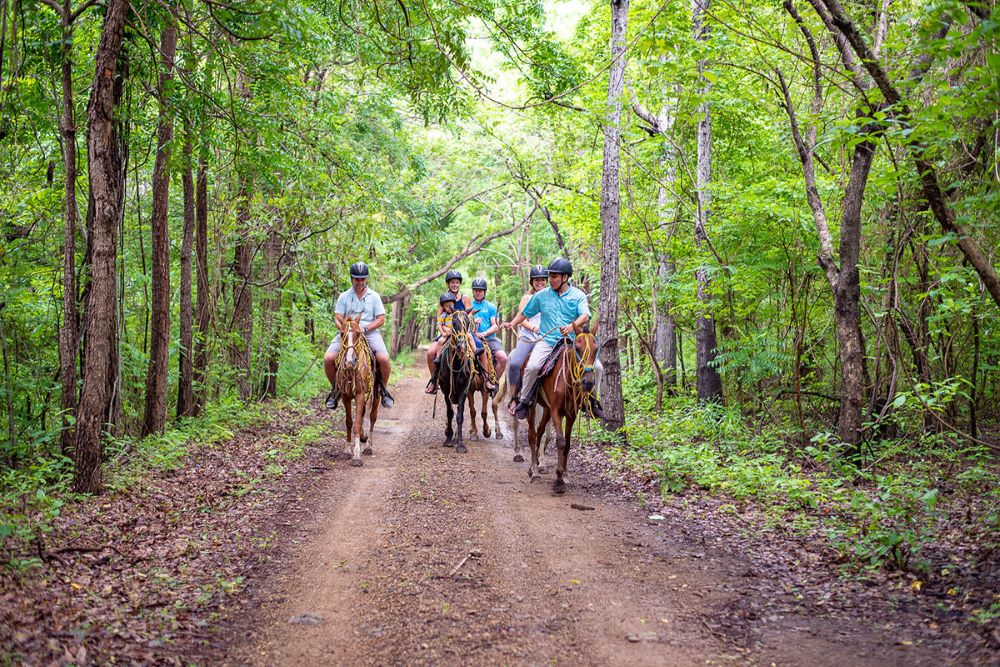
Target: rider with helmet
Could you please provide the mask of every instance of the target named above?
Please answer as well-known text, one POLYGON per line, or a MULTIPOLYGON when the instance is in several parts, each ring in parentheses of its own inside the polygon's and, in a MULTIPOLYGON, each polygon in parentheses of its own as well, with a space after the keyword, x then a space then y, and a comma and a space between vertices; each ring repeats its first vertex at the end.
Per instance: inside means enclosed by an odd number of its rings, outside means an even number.
MULTIPOLYGON (((445 279, 448 291, 453 297, 452 301, 453 309, 467 311, 471 309, 471 301, 467 295, 463 296, 459 292, 462 281, 462 275, 459 271, 452 269, 447 272, 445 279)), ((430 344, 427 354, 427 364, 431 377, 425 392, 430 394, 436 392, 435 378, 436 374, 436 366, 435 361, 438 353, 443 343, 443 336, 440 325, 440 317, 444 310, 443 302, 439 301, 438 313, 439 321, 438 330, 439 336, 430 344)))
MULTIPOLYGON (((542 339, 535 344, 524 370, 521 390, 515 416, 523 420, 527 415, 533 395, 535 380, 545 361, 561 337, 575 337, 575 330, 587 324, 591 317, 586 294, 568 283, 573 271, 572 264, 566 258, 558 258, 550 263, 547 269, 549 286, 533 296, 519 313, 509 322, 504 324, 504 328, 512 328, 537 314, 541 314, 540 328, 542 339)), ((596 383, 599 387, 603 369, 599 360, 595 360, 596 383)), ((594 415, 600 417, 604 416, 596 399, 592 406, 594 415)))
MULTIPOLYGON (((521 371, 536 343, 541 339, 540 330, 541 313, 537 313, 522 323, 518 331, 517 343, 509 358, 508 365, 508 385, 511 389, 511 401, 516 404, 517 394, 513 388, 519 388, 521 371)), ((548 271, 544 265, 536 265, 531 267, 529 275, 529 290, 523 295, 516 312, 520 313, 534 295, 546 287, 548 271)))
POLYGON ((489 347, 495 357, 495 371, 498 378, 504 371, 508 360, 501 341, 495 333, 500 329, 498 309, 496 305, 486 300, 487 282, 483 277, 472 280, 472 310, 476 312, 475 317, 477 328, 475 335, 485 345, 489 347))
MULTIPOLYGON (((339 295, 335 307, 335 318, 338 328, 342 326, 345 319, 361 313, 360 325, 378 365, 377 383, 381 397, 381 404, 387 408, 392 408, 394 400, 386 388, 390 375, 391 367, 388 352, 384 342, 378 330, 385 322, 385 309, 380 295, 367 287, 369 268, 366 263, 360 261, 351 265, 350 272, 352 287, 339 295)), ((332 389, 326 400, 326 408, 335 409, 339 397, 336 392, 337 358, 341 345, 340 335, 335 335, 324 356, 324 368, 332 389)))

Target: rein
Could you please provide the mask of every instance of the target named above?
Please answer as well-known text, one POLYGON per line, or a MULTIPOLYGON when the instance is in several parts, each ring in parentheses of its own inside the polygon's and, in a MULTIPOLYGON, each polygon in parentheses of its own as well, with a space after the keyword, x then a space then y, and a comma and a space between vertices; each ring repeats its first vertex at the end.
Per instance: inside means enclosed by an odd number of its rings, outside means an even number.
POLYGON ((336 359, 339 371, 337 377, 338 389, 342 395, 347 394, 353 395, 357 394, 358 373, 362 373, 366 395, 372 395, 374 386, 374 374, 371 370, 373 357, 366 338, 362 333, 356 333, 357 339, 350 343, 346 338, 352 338, 355 333, 349 329, 341 332, 342 345, 336 359), (356 367, 348 373, 341 360, 347 355, 348 350, 353 350, 357 357, 356 367), (362 368, 368 368, 366 375, 362 368))
POLYGON ((573 340, 568 337, 563 337, 567 341, 567 347, 573 350, 573 358, 568 354, 566 349, 562 354, 563 358, 558 377, 569 389, 571 393, 571 400, 577 413, 583 412, 590 419, 594 419, 590 400, 597 386, 588 391, 583 389, 582 378, 585 373, 594 371, 594 365, 584 365, 583 358, 590 355, 592 340, 589 336, 583 339, 585 347, 583 356, 577 350, 573 340))

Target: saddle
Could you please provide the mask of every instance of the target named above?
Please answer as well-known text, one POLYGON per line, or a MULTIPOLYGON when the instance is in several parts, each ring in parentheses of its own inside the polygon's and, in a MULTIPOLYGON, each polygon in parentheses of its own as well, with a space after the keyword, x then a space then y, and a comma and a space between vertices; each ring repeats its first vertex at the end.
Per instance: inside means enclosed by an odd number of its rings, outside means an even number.
MULTIPOLYGON (((537 396, 538 392, 544 381, 553 371, 557 361, 565 346, 573 342, 569 339, 564 337, 555 345, 544 361, 528 397, 528 403, 534 403, 537 396)), ((523 378, 523 373, 517 384, 517 390, 520 391, 523 378)))

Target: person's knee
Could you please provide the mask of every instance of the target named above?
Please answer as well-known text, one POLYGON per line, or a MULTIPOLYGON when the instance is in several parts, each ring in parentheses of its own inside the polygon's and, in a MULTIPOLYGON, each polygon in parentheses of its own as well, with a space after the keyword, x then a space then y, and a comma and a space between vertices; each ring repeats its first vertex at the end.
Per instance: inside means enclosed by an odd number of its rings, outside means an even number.
POLYGON ((324 356, 324 364, 327 366, 335 366, 336 362, 336 354, 333 352, 327 351, 324 356))

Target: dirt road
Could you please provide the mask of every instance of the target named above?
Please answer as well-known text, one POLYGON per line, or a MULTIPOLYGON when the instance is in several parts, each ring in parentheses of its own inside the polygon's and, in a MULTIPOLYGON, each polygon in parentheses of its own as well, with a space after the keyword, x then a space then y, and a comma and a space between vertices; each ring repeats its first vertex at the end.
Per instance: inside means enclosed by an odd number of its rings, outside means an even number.
MULTIPOLYGON (((870 628, 804 610, 776 617, 750 646, 739 646, 724 632, 726 609, 739 610, 741 601, 762 593, 744 561, 700 544, 689 544, 669 521, 651 520, 643 510, 606 492, 598 481, 579 473, 570 458, 570 491, 560 498, 550 495, 551 472, 544 483, 529 483, 525 464, 513 464, 509 426, 504 422, 505 439, 472 441, 467 455, 443 447, 442 404, 436 422, 431 421, 431 399, 422 395, 420 379, 410 378, 397 385, 397 408, 383 413, 373 440, 374 454, 360 469, 332 461, 314 496, 301 501, 308 509, 285 536, 269 578, 250 587, 257 609, 238 624, 224 663, 236 665, 681 665, 732 664, 869 665, 937 663, 933 655, 908 652, 870 628)), ((331 416, 342 430, 342 411, 331 416)))

